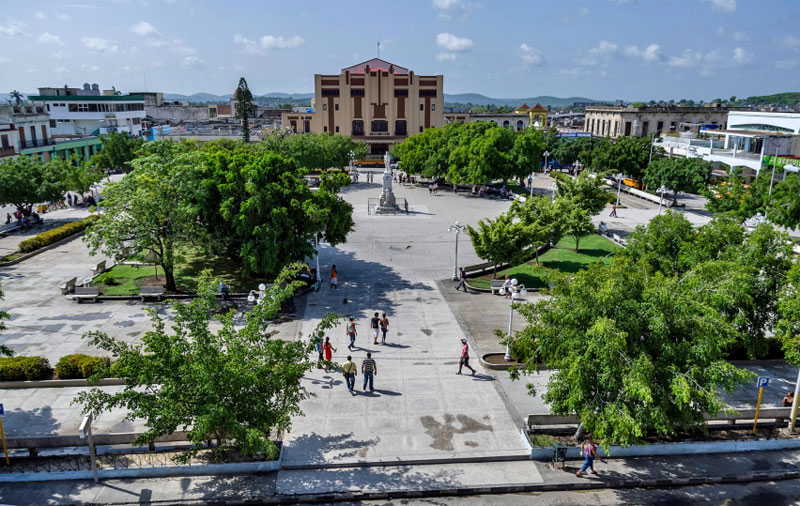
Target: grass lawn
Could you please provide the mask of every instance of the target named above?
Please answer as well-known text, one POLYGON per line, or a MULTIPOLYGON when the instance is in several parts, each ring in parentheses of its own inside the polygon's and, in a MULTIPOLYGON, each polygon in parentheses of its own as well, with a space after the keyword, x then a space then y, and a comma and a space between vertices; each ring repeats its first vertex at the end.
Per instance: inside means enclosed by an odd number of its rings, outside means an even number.
MULTIPOLYGON (((244 277, 242 266, 224 258, 216 257, 212 258, 204 257, 199 251, 187 250, 180 253, 178 262, 175 269, 176 283, 180 292, 192 292, 196 291, 198 280, 202 271, 206 269, 211 270, 212 276, 225 282, 230 288, 232 292, 246 292, 252 289, 265 280, 244 277)), ((135 295, 139 293, 139 288, 143 286, 163 286, 165 282, 163 268, 150 265, 137 266, 133 265, 116 265, 111 269, 95 278, 94 283, 103 295, 135 295)))
MULTIPOLYGON (((534 260, 499 271, 496 277, 501 279, 507 274, 512 278, 516 278, 528 288, 544 288, 548 286, 546 278, 548 269, 564 273, 574 273, 586 268, 589 264, 599 262, 609 262, 612 254, 620 249, 620 246, 597 234, 593 234, 581 238, 579 252, 574 252, 575 240, 570 237, 565 237, 552 248, 539 257, 541 265, 537 265, 534 260)), ((471 286, 489 289, 492 273, 468 280, 471 286)))

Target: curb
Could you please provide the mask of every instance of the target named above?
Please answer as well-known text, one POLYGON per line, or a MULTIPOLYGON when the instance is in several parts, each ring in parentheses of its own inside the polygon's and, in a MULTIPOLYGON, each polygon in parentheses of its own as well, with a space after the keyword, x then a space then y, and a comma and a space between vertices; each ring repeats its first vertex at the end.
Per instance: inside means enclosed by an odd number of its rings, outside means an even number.
MULTIPOLYGON (((128 469, 104 469, 98 470, 98 478, 103 479, 131 478, 135 479, 192 476, 202 476, 226 474, 242 474, 261 473, 278 471, 281 467, 279 460, 263 462, 249 462, 222 464, 211 464, 191 466, 174 466, 128 469)), ((0 474, 0 483, 46 482, 51 481, 78 480, 93 480, 93 473, 89 470, 84 471, 43 472, 31 473, 12 473, 0 474)))
POLYGON ((30 258, 44 252, 66 243, 75 239, 84 234, 86 230, 82 230, 48 245, 23 255, 11 261, 0 263, 0 267, 5 267, 14 265, 30 258))
POLYGON ((45 380, 23 381, 8 381, 0 382, 0 389, 18 389, 41 388, 87 387, 100 386, 116 386, 125 385, 125 380, 121 378, 102 378, 96 383, 91 383, 86 379, 63 379, 45 380))
POLYGON ((343 463, 288 464, 285 462, 282 463, 281 470, 292 471, 300 470, 329 469, 345 469, 379 467, 452 464, 490 462, 498 462, 531 461, 531 453, 525 453, 521 450, 516 453, 502 455, 463 457, 449 457, 422 459, 384 460, 374 460, 361 462, 343 463))

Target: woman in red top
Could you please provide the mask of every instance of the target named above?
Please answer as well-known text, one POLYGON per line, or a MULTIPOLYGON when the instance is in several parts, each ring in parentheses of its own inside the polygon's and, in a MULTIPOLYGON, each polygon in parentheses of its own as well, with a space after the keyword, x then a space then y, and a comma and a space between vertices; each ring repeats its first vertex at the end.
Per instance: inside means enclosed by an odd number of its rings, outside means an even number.
POLYGON ((330 338, 326 337, 323 345, 323 349, 324 357, 326 362, 325 367, 325 371, 328 372, 329 370, 329 364, 332 359, 332 353, 336 351, 330 342, 330 338))

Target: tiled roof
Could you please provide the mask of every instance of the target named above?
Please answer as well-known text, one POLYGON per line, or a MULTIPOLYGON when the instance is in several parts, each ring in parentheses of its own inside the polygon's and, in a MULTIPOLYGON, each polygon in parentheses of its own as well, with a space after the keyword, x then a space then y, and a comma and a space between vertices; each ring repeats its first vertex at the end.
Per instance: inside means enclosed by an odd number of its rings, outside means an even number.
POLYGON ((540 104, 538 102, 536 105, 530 108, 530 110, 535 111, 547 111, 547 109, 540 104))
POLYGON ((528 110, 529 108, 529 106, 527 104, 523 104, 523 105, 517 108, 517 110, 528 110))

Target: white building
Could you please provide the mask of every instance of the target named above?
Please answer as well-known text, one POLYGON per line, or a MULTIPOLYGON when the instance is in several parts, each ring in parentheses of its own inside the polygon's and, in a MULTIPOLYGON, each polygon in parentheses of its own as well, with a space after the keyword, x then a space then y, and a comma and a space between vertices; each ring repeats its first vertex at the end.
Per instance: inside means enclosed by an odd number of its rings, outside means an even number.
POLYGON ((700 131, 708 139, 700 139, 689 136, 683 138, 665 137, 658 143, 669 155, 700 157, 708 161, 724 163, 732 167, 747 167, 758 173, 762 167, 776 165, 780 167, 791 165, 800 167, 800 113, 783 113, 744 111, 729 111, 726 129, 704 129, 700 131))
MULTIPOLYGON (((43 105, 50 116, 49 126, 52 136, 62 138, 75 138, 98 135, 116 131, 129 133, 134 136, 142 136, 142 123, 145 118, 144 97, 137 95, 40 95, 28 97, 36 104, 43 105)), ((41 87, 40 92, 49 90, 41 87)))
POLYGON ((9 104, 0 106, 0 157, 15 156, 21 154, 24 149, 53 145, 53 141, 49 126, 48 115, 43 105, 32 103, 22 103, 18 105, 9 104))

